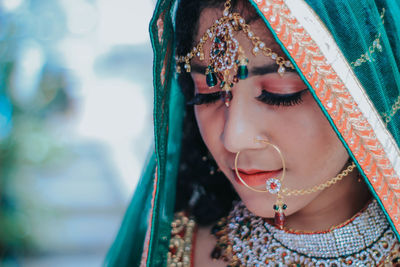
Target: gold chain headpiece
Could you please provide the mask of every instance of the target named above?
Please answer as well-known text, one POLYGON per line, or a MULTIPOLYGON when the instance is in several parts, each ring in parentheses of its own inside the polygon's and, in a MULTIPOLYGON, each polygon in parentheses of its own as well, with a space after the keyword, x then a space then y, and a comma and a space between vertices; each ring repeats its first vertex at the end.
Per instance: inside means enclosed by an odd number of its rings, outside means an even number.
POLYGON ((228 106, 232 98, 231 87, 241 79, 246 79, 248 76, 248 70, 247 65, 249 61, 245 55, 243 49, 233 34, 242 31, 252 43, 253 47, 252 52, 255 56, 260 53, 274 60, 278 67, 277 72, 282 76, 285 72, 287 68, 294 68, 290 61, 280 56, 262 42, 259 37, 255 36, 248 25, 240 14, 231 12, 231 1, 227 0, 224 6, 223 16, 216 21, 203 35, 198 43, 191 50, 186 56, 176 56, 176 72, 181 73, 183 64, 183 69, 187 72, 191 72, 191 67, 190 62, 194 57, 198 57, 202 61, 205 59, 203 46, 208 40, 212 41, 208 65, 205 71, 207 85, 211 88, 217 85, 219 79, 221 89, 223 90, 222 95, 225 105, 228 106), (232 68, 234 73, 237 73, 232 76, 230 71, 232 68))

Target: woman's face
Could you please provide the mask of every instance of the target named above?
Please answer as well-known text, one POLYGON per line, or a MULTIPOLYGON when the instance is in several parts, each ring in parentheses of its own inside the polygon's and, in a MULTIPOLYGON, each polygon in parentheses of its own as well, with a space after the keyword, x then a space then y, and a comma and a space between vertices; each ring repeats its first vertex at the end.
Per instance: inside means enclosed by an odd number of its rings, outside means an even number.
MULTIPOLYGON (((244 186, 237 178, 235 173, 234 164, 236 153, 240 151, 238 166, 247 183, 257 189, 265 190, 265 182, 272 176, 281 176, 283 164, 277 151, 270 146, 255 142, 255 139, 265 139, 280 148, 286 164, 286 175, 283 181, 283 186, 292 189, 305 189, 324 182, 338 174, 346 163, 349 156, 309 91, 300 92, 307 88, 296 72, 287 72, 281 77, 276 71, 279 67, 270 57, 266 57, 261 54, 255 56, 251 53, 253 46, 243 33, 238 33, 236 37, 249 60, 249 77, 236 83, 232 90, 233 98, 228 108, 220 99, 214 103, 195 105, 195 113, 201 134, 204 141, 219 167, 229 180, 247 207, 255 214, 265 217, 273 217, 273 211, 272 206, 275 202, 277 196, 269 193, 257 193, 244 186), (290 98, 285 96, 285 100, 267 98, 266 103, 257 98, 264 90, 273 94, 295 94, 295 98, 290 98)), ((195 85, 195 93, 207 94, 219 91, 219 86, 209 89, 207 85, 204 73, 196 72, 199 67, 206 67, 211 44, 209 40, 205 46, 205 60, 201 61, 197 58, 192 61, 192 75, 195 85)), ((288 208, 285 213, 289 215, 295 213, 318 199, 319 195, 325 193, 320 191, 309 195, 284 198, 288 208)), ((268 30, 259 18, 250 25, 253 32, 269 47, 280 55, 284 56, 268 30)), ((198 32, 195 41, 199 39, 221 14, 221 10, 215 9, 205 9, 200 16, 198 32)))

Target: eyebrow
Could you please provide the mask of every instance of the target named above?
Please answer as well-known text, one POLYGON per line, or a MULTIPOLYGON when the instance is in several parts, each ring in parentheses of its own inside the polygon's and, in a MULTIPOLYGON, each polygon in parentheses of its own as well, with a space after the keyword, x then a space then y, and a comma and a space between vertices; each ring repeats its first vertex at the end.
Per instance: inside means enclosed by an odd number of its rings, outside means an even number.
MULTIPOLYGON (((257 66, 250 69, 250 73, 255 76, 259 76, 272 73, 276 73, 279 67, 279 65, 272 63, 274 64, 269 64, 261 66, 257 66)), ((191 72, 197 73, 204 74, 207 67, 206 65, 195 64, 191 64, 191 72)), ((297 71, 296 70, 289 67, 286 67, 286 72, 292 72, 297 73, 297 71)))

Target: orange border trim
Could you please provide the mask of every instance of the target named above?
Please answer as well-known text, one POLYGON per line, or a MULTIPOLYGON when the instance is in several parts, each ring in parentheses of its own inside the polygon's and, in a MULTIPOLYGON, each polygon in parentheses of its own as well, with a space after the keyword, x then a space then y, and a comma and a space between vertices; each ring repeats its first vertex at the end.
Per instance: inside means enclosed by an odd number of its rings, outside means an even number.
POLYGON ((346 142, 363 170, 380 199, 387 212, 391 218, 396 229, 400 232, 400 209, 399 205, 400 191, 399 178, 395 172, 391 163, 387 156, 372 127, 360 110, 351 94, 325 57, 316 43, 293 15, 283 0, 254 0, 257 6, 293 59, 309 83, 314 89, 317 96, 346 142))

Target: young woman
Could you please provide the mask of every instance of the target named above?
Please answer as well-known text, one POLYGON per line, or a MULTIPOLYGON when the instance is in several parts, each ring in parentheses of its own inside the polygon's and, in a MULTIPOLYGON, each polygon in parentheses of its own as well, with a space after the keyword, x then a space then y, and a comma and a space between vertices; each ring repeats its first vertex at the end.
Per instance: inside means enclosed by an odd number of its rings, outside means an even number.
POLYGON ((183 0, 177 2, 165 0, 158 3, 152 23, 151 31, 155 55, 155 151, 140 182, 117 239, 109 253, 106 264, 112 266, 281 266, 392 266, 400 263, 398 236, 399 222, 400 173, 399 128, 400 89, 399 62, 400 6, 396 1, 350 1, 258 0, 254 1, 212 0, 203 1, 183 0))

